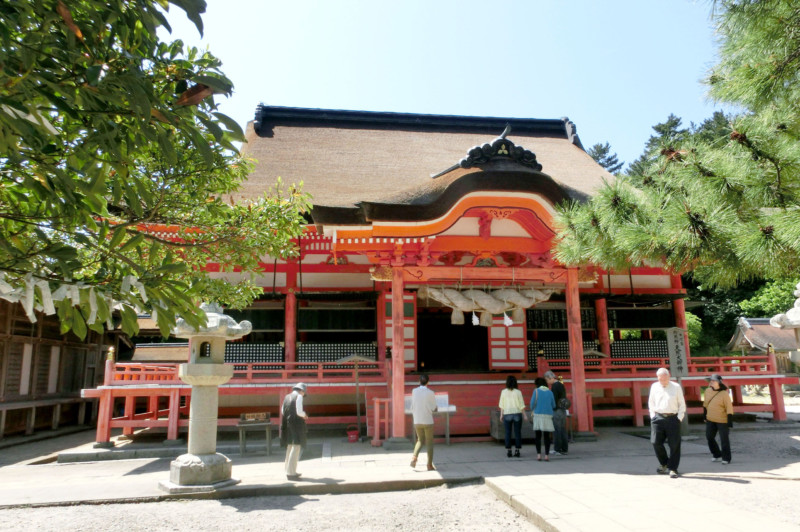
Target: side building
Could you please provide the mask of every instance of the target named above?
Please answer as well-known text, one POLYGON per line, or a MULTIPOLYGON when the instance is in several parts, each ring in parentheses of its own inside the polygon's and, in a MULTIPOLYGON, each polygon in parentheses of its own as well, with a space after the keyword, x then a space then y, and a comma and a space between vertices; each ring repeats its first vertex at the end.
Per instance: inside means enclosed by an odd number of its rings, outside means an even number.
POLYGON ((57 317, 36 313, 36 322, 31 324, 21 304, 0 300, 0 441, 5 437, 32 434, 71 425, 83 426, 92 423, 96 417, 97 400, 81 398, 81 389, 94 387, 103 382, 104 363, 109 347, 109 339, 90 330, 83 341, 72 334, 62 335, 57 317))

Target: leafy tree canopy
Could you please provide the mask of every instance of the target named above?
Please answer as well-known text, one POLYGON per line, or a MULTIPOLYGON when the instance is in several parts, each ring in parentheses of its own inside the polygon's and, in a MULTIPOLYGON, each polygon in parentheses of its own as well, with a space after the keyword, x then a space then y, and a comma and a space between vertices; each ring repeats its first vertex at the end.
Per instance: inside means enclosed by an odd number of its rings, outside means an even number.
POLYGON ((655 133, 648 140, 645 144, 644 152, 638 159, 629 165, 628 174, 636 176, 642 176, 645 171, 657 158, 662 145, 673 144, 678 142, 685 138, 689 132, 686 128, 681 128, 682 123, 682 119, 671 113, 665 121, 652 127, 655 133))
POLYGON ((609 267, 624 267, 657 261, 675 272, 693 271, 696 278, 707 285, 730 286, 747 279, 792 277, 800 264, 800 106, 800 53, 800 8, 795 0, 735 1, 716 1, 714 19, 721 42, 719 63, 712 69, 707 81, 713 99, 743 110, 726 125, 715 121, 715 133, 662 138, 654 148, 655 158, 644 162, 638 179, 620 179, 601 190, 588 204, 562 206, 558 215, 559 240, 555 256, 566 264, 593 262, 609 267), (729 127, 730 133, 722 139, 717 135, 729 127))
POLYGON ((208 261, 254 270, 260 257, 285 255, 293 250, 290 239, 301 231, 302 215, 308 200, 299 190, 275 190, 251 205, 231 205, 225 198, 237 187, 252 166, 238 155, 234 142, 243 141, 243 133, 234 120, 217 111, 214 96, 231 93, 232 85, 220 70, 221 62, 208 52, 184 48, 182 41, 161 42, 155 33, 160 26, 170 29, 164 14, 170 8, 180 7, 201 32, 205 0, 19 0, 0 4, 0 298, 20 302, 33 321, 37 310, 59 314, 63 332, 71 331, 83 338, 88 329, 102 331, 116 308, 121 312, 123 331, 136 333, 136 312, 151 312, 165 336, 178 316, 198 325, 205 318, 196 303, 203 297, 243 306, 259 291, 251 282, 233 286, 212 279, 203 272, 208 261))
POLYGON ((783 313, 793 307, 796 298, 793 294, 797 281, 795 278, 790 280, 777 280, 769 281, 762 287, 750 298, 739 303, 742 313, 745 317, 760 318, 770 318, 778 314, 783 313))
POLYGON ((610 144, 606 142, 605 144, 594 144, 587 152, 594 160, 609 172, 613 174, 617 174, 623 166, 625 162, 620 162, 616 153, 611 153, 611 149, 610 144))
POLYGON ((696 315, 690 312, 686 312, 687 331, 689 339, 689 346, 691 350, 697 349, 701 346, 702 336, 702 324, 700 318, 696 315))

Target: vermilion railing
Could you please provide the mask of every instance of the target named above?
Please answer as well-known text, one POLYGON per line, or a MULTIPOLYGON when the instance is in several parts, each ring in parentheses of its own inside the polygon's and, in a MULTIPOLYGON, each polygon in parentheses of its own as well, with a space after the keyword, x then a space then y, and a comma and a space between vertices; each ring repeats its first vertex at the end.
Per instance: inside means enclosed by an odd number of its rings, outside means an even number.
MULTIPOLYGON (((755 356, 705 357, 690 357, 688 364, 689 374, 701 375, 713 373, 728 374, 777 374, 777 366, 774 356, 762 355, 755 356)), ((584 371, 587 376, 595 377, 602 376, 614 376, 618 377, 622 374, 631 375, 647 373, 649 375, 660 367, 670 367, 669 357, 637 357, 635 358, 595 358, 585 360, 584 371)), ((549 369, 568 374, 570 362, 569 358, 555 359, 538 358, 537 362, 540 374, 549 369)))
POLYGON ((735 373, 739 372, 746 373, 777 373, 777 365, 774 355, 768 355, 749 356, 713 357, 691 357, 689 365, 690 371, 698 373, 735 373))
MULTIPOLYGON (((251 384, 285 382, 297 380, 306 380, 312 382, 351 382, 356 376, 354 364, 340 364, 329 362, 288 362, 284 363, 256 362, 252 363, 233 363, 234 373, 228 384, 251 384)), ((707 357, 690 357, 688 364, 690 374, 701 375, 713 373, 728 374, 777 374, 777 364, 773 355, 753 356, 707 357)), ((669 367, 669 357, 638 357, 634 358, 595 358, 585 360, 584 373, 593 377, 647 374, 648 376, 659 367, 669 367)), ((182 383, 178 376, 178 364, 152 364, 116 363, 111 383, 115 385, 129 385, 145 383, 178 384, 182 383)), ((358 378, 366 381, 385 381, 387 377, 386 362, 371 362, 358 364, 358 378)), ((547 359, 539 358, 539 374, 551 368, 561 373, 569 373, 570 359, 547 359)))
MULTIPOLYGON (((352 382, 356 377, 356 369, 353 363, 341 364, 329 362, 297 362, 275 363, 254 362, 256 363, 232 363, 234 374, 228 384, 250 384, 284 382, 302 380, 313 382, 352 382)), ((178 364, 153 364, 117 363, 114 367, 112 385, 131 385, 147 383, 169 384, 173 383, 178 384, 183 383, 178 376, 178 364)), ((385 362, 365 362, 358 364, 358 379, 365 381, 383 381, 387 379, 386 366, 385 362)))
POLYGON ((149 382, 158 381, 159 384, 166 384, 171 382, 178 383, 182 382, 178 377, 178 364, 162 364, 116 363, 113 368, 113 376, 110 383, 114 385, 133 384, 137 384, 143 382, 149 382))

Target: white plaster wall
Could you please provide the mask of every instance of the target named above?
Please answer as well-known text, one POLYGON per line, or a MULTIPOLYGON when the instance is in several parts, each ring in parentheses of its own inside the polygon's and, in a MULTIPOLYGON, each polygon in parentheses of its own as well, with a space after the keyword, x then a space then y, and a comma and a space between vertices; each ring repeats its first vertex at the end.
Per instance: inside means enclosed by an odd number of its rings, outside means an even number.
MULTIPOLYGON (((229 281, 227 282, 236 283, 250 279, 250 272, 210 272, 209 277, 216 279, 223 279, 229 281)), ((255 274, 253 277, 254 282, 259 286, 268 287, 272 287, 273 283, 273 274, 271 273, 265 273, 255 274)), ((286 275, 283 273, 277 273, 275 280, 276 287, 281 287, 285 286, 286 280, 286 275)))
MULTIPOLYGON (((633 288, 671 288, 671 280, 669 275, 632 275, 633 288)), ((628 275, 610 275, 611 288, 630 288, 631 280, 628 275)), ((603 276, 604 282, 608 284, 608 276, 603 276)))
POLYGON ((491 226, 491 235, 497 237, 529 237, 530 235, 515 221, 504 219, 493 219, 491 226))
POLYGON ((441 233, 442 236, 475 236, 479 234, 478 222, 478 218, 471 217, 469 218, 461 218, 448 229, 441 233))

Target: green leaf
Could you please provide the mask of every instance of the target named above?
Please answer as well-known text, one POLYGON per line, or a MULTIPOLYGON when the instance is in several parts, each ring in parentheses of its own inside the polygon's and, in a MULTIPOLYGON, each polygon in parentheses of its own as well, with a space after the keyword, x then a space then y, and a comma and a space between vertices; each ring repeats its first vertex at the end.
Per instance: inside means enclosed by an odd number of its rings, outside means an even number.
POLYGON ((138 316, 135 310, 131 307, 127 305, 123 305, 121 312, 122 322, 121 326, 123 331, 130 336, 135 336, 139 331, 138 320, 138 316))
POLYGON ((76 336, 82 340, 86 339, 87 330, 87 326, 84 318, 81 312, 76 308, 72 313, 72 330, 76 336))
POLYGON ((229 80, 207 74, 194 76, 192 79, 195 83, 200 83, 206 85, 211 88, 216 92, 227 94, 231 92, 233 87, 232 83, 229 80))
POLYGON ((112 231, 113 234, 108 246, 113 249, 117 247, 122 241, 127 234, 127 228, 123 226, 116 226, 112 231))
POLYGON ((143 243, 145 238, 142 233, 139 233, 129 240, 120 248, 120 253, 128 250, 133 249, 139 246, 143 243))
POLYGON ((236 121, 224 114, 219 112, 214 112, 213 115, 214 116, 227 127, 231 134, 234 136, 235 140, 242 140, 244 137, 244 132, 236 121))

